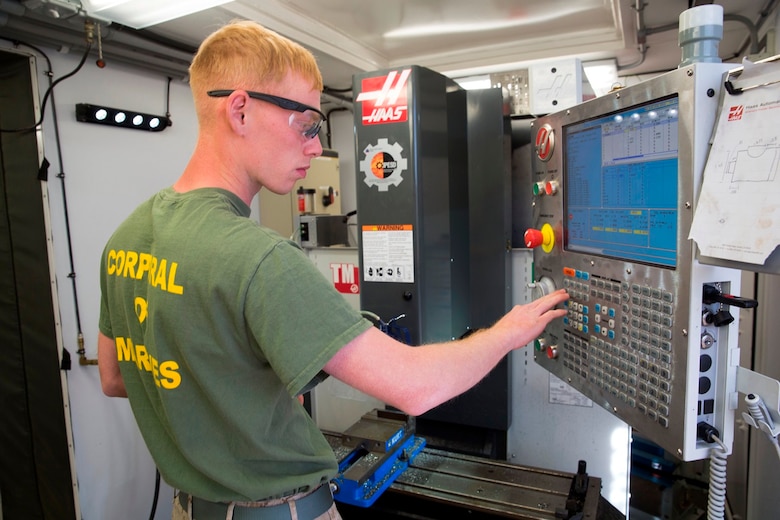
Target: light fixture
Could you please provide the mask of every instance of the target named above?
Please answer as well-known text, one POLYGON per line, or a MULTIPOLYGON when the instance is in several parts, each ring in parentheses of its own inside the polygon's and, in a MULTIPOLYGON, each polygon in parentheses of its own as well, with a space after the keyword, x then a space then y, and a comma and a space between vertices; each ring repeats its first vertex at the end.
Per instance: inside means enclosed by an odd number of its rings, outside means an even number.
POLYGON ((76 117, 77 121, 150 131, 161 131, 172 124, 170 120, 167 116, 152 115, 130 110, 120 109, 82 103, 76 104, 76 117))
POLYGON ((612 59, 584 62, 582 63, 585 75, 594 92, 597 97, 611 92, 616 85, 619 85, 619 80, 616 60, 612 59))
POLYGON ((137 29, 141 29, 226 3, 231 0, 81 0, 82 7, 88 14, 100 19, 108 20, 137 29))
POLYGON ((484 89, 491 88, 492 84, 491 79, 489 75, 483 75, 479 76, 474 76, 459 78, 455 78, 455 80, 459 85, 462 88, 466 90, 477 89, 484 89))

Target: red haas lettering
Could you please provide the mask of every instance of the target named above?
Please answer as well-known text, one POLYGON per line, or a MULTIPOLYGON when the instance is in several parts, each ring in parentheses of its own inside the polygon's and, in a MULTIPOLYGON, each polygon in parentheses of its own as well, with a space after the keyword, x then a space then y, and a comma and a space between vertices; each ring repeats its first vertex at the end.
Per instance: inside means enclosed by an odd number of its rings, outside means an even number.
POLYGON ((392 108, 375 108, 368 117, 364 117, 364 122, 372 124, 391 122, 398 122, 405 121, 407 108, 406 106, 392 108))
POLYGON ((401 71, 390 71, 387 76, 368 78, 363 78, 361 85, 362 91, 356 96, 356 101, 362 103, 362 120, 364 125, 403 122, 407 120, 408 110, 406 87, 412 69, 405 69, 401 71))

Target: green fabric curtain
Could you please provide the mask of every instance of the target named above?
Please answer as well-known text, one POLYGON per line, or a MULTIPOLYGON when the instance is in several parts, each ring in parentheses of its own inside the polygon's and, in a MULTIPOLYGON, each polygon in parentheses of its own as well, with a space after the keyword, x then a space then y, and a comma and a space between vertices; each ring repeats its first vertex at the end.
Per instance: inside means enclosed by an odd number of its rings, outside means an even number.
POLYGON ((5 130, 34 126, 34 103, 30 56, 0 50, 0 154, 0 337, 0 397, 2 401, 0 424, 0 495, 4 520, 75 519, 75 506, 68 448, 45 228, 41 183, 38 178, 39 150, 35 132, 9 132, 5 130))

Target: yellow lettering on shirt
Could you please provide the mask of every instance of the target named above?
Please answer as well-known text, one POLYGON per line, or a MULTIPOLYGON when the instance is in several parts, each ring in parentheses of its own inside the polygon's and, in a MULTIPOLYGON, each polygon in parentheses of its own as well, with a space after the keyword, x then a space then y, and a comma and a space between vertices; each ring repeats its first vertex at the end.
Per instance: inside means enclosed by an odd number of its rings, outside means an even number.
POLYGON ((127 251, 125 256, 124 269, 124 277, 135 278, 135 267, 138 261, 138 254, 134 251, 127 251))
POLYGON ((166 277, 167 259, 161 259, 159 265, 155 278, 151 286, 157 287, 164 291, 166 290, 166 277))
POLYGON ((175 294, 179 294, 179 295, 183 294, 183 287, 175 284, 175 277, 178 265, 176 262, 172 262, 171 267, 169 272, 168 287, 168 291, 175 294))
POLYGON ((154 277, 157 270, 158 259, 156 257, 152 257, 150 268, 148 273, 148 277, 147 277, 149 285, 153 286, 154 277))
POLYGON ((149 355, 144 345, 136 345, 135 349, 136 351, 136 364, 139 370, 144 369, 147 371, 151 371, 151 364, 149 359, 149 355))
POLYGON ((140 253, 135 251, 115 250, 109 250, 107 254, 106 271, 109 276, 115 276, 140 280, 146 277, 149 285, 172 294, 183 295, 184 287, 176 283, 176 277, 178 266, 178 262, 172 262, 165 258, 159 258, 149 253, 140 253))
POLYGON ((149 372, 152 376, 154 381, 157 386, 167 390, 171 390, 179 387, 182 381, 181 375, 179 372, 179 365, 176 361, 170 360, 161 362, 149 353, 144 345, 134 345, 131 338, 116 337, 115 341, 117 349, 117 357, 120 362, 133 362, 139 371, 149 372))
POLYGON ((155 382, 156 386, 160 386, 159 377, 158 362, 156 358, 150 356, 151 364, 151 371, 153 375, 155 382))
POLYGON ((167 361, 160 363, 159 368, 161 378, 160 381, 161 386, 166 389, 173 389, 179 386, 181 382, 181 376, 178 372, 179 366, 175 361, 167 361))
POLYGON ((148 253, 140 253, 139 256, 138 272, 137 277, 139 280, 143 277, 145 272, 149 272, 152 261, 152 255, 148 253))
POLYGON ((137 296, 134 300, 134 305, 135 311, 139 321, 139 323, 143 323, 146 319, 148 315, 148 304, 144 298, 137 296))
POLYGON ((121 272, 124 259, 124 251, 120 251, 110 250, 108 254, 107 261, 107 271, 109 275, 114 275, 121 272))
POLYGON ((132 340, 129 338, 126 339, 121 337, 117 337, 115 342, 116 344, 118 359, 120 361, 131 361, 135 362, 135 352, 133 348, 132 340))

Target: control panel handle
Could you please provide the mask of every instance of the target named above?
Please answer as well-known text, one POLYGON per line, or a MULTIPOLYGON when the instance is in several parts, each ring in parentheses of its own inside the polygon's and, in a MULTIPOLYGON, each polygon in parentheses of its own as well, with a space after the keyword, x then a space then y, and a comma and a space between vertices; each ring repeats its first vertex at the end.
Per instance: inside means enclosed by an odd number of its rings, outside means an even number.
POLYGON ((551 277, 543 276, 537 281, 528 285, 532 290, 532 298, 535 300, 552 293, 557 289, 555 282, 551 277))
POLYGON ((725 294, 720 291, 713 285, 705 284, 703 291, 703 301, 705 304, 718 303, 747 309, 748 308, 755 308, 759 305, 756 300, 745 298, 729 294, 725 294))

